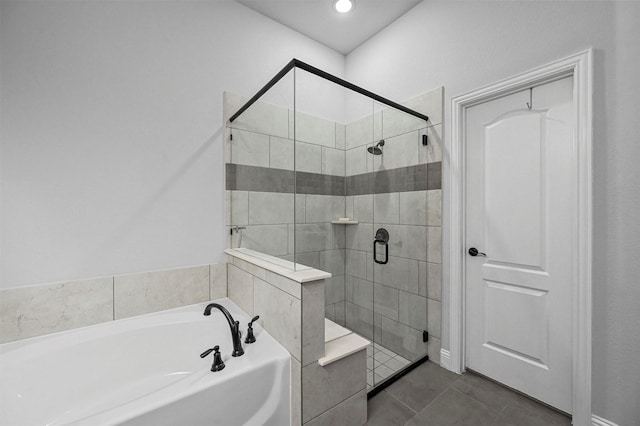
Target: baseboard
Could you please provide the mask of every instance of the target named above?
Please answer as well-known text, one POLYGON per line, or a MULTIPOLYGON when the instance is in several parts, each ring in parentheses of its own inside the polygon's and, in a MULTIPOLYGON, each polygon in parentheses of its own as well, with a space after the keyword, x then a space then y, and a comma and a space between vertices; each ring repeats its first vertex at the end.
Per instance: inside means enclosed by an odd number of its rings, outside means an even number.
POLYGON ((440 353, 440 365, 444 368, 448 370, 452 370, 451 366, 451 362, 450 351, 445 349, 441 348, 440 353))
POLYGON ((592 414, 592 426, 619 426, 615 423, 600 417, 594 414, 592 414))

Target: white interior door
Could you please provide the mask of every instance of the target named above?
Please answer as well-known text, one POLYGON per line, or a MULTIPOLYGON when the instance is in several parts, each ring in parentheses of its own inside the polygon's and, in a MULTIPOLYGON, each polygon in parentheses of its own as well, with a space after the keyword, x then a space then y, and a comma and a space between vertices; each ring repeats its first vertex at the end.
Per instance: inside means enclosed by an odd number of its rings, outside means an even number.
POLYGON ((466 254, 465 363, 467 367, 569 413, 572 406, 572 313, 571 290, 575 276, 573 256, 575 230, 572 189, 576 178, 574 133, 573 77, 535 87, 531 93, 532 109, 527 108, 531 91, 526 90, 468 108, 466 118, 466 251, 473 247, 487 256, 466 254))

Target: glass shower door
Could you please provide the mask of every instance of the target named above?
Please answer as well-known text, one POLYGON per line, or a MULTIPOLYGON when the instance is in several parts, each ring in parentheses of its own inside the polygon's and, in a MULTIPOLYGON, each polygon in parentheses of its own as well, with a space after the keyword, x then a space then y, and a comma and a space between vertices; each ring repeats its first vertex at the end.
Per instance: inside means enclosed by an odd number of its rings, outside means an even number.
POLYGON ((373 344, 370 350, 374 387, 378 385, 427 355, 427 201, 427 181, 426 164, 421 164, 422 139, 420 129, 425 125, 423 121, 399 111, 374 103, 373 120, 373 140, 367 148, 367 155, 371 170, 370 176, 372 211, 371 250, 367 265, 370 271, 373 300, 373 344))

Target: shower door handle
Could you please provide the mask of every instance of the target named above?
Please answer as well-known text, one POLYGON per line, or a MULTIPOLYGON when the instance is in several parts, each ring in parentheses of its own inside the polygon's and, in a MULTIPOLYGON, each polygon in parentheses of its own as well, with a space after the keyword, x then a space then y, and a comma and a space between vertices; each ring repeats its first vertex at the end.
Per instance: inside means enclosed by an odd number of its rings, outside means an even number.
POLYGON ((388 254, 388 244, 381 240, 379 240, 375 239, 373 245, 373 253, 374 261, 379 264, 387 264, 388 262, 389 255, 388 254), (377 258, 377 252, 376 248, 378 243, 382 244, 385 248, 385 257, 384 261, 379 261, 377 258))
POLYGON ((389 259, 389 247, 388 249, 389 234, 387 230, 383 228, 379 228, 376 232, 375 238, 373 244, 373 257, 375 262, 379 264, 387 264, 389 259), (382 244, 385 249, 385 257, 384 261, 379 261, 377 258, 377 244, 382 244))

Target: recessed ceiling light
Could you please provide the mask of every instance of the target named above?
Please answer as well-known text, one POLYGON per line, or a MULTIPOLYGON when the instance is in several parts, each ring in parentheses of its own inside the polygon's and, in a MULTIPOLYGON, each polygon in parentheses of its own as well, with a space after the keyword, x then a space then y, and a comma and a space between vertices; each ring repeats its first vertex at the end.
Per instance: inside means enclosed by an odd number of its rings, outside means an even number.
POLYGON ((354 0, 335 0, 333 4, 335 10, 341 13, 346 13, 350 11, 353 8, 354 4, 354 0))

